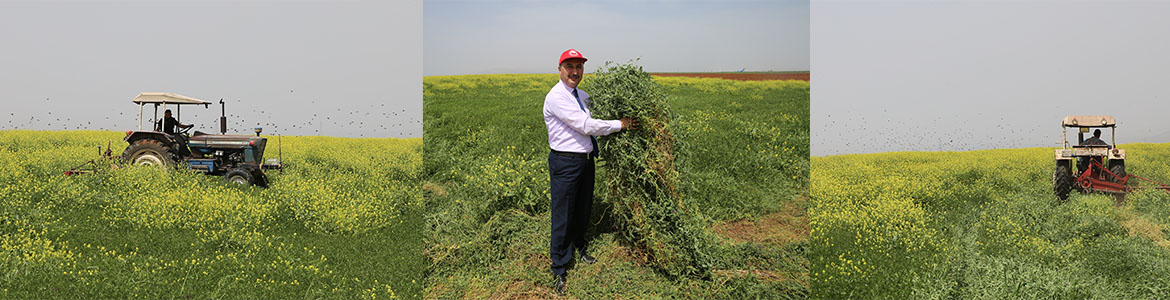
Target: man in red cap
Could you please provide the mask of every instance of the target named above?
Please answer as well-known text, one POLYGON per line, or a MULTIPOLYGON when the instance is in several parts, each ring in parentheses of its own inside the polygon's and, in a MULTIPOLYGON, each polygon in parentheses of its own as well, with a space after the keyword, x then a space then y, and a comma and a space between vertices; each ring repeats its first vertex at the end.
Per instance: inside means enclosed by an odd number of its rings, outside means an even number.
POLYGON ((551 150, 549 156, 551 210, 551 231, 550 248, 551 268, 555 278, 554 285, 558 293, 563 293, 566 285, 566 267, 572 259, 575 249, 584 263, 594 263, 595 259, 587 253, 587 243, 584 236, 589 221, 594 189, 594 161, 599 152, 595 136, 607 135, 625 129, 636 129, 637 122, 629 118, 617 120, 601 120, 592 118, 589 108, 589 95, 577 88, 583 77, 584 63, 588 60, 573 48, 562 53, 558 62, 560 80, 546 95, 543 110, 551 150))

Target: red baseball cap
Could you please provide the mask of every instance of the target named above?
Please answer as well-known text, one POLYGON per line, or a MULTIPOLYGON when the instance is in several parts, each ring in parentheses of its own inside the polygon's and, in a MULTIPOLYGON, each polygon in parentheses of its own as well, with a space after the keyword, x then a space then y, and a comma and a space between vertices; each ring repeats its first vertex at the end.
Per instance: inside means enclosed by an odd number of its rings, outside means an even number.
POLYGON ((579 58, 585 61, 587 61, 587 59, 580 54, 581 53, 574 49, 569 49, 562 53, 558 62, 558 65, 564 61, 565 60, 572 58, 579 58))

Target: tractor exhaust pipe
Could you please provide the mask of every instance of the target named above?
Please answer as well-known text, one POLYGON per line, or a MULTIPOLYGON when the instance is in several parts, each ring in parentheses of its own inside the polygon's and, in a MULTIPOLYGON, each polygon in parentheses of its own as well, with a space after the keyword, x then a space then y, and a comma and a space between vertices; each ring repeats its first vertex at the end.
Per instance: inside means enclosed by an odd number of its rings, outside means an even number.
POLYGON ((224 106, 225 103, 222 98, 219 102, 221 106, 220 131, 222 135, 226 134, 227 126, 226 112, 226 108, 224 106))
POLYGON ((283 159, 281 145, 281 135, 278 135, 278 155, 281 164, 280 173, 283 173, 283 159))

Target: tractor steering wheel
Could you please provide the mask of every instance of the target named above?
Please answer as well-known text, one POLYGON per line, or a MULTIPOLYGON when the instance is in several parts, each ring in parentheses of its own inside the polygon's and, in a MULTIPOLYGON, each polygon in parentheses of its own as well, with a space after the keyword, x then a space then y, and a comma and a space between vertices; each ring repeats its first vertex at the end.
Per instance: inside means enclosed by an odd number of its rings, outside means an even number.
POLYGON ((188 133, 193 126, 189 127, 183 128, 180 127, 177 133, 180 134, 187 136, 189 136, 189 134, 188 133))

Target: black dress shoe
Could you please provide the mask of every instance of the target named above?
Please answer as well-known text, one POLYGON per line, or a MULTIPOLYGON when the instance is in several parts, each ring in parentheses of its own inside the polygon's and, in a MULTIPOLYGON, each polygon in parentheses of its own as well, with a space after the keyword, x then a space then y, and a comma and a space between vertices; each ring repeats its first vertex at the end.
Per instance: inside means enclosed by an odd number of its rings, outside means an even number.
POLYGON ((580 253, 580 259, 584 262, 588 264, 592 264, 596 262, 596 259, 593 257, 585 253, 580 253))
POLYGON ((562 275, 555 275, 555 280, 554 284, 555 292, 559 295, 564 295, 566 290, 566 279, 564 274, 560 274, 562 275))

